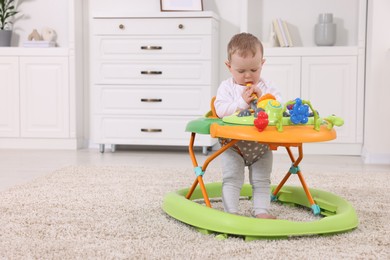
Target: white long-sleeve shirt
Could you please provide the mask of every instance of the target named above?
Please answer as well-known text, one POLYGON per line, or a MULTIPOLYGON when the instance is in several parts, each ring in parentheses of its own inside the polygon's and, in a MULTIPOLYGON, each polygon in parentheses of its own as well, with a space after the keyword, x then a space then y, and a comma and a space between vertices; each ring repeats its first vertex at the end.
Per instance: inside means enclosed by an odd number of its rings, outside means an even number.
MULTIPOLYGON (((250 105, 246 103, 242 96, 243 91, 247 87, 235 83, 232 77, 228 79, 223 81, 222 81, 217 91, 216 99, 214 105, 217 114, 219 118, 231 115, 237 111, 240 111, 244 109, 249 109, 250 105)), ((257 86, 262 91, 262 95, 271 94, 275 97, 277 101, 281 102, 282 100, 281 95, 278 89, 274 87, 268 82, 261 79, 257 86)))

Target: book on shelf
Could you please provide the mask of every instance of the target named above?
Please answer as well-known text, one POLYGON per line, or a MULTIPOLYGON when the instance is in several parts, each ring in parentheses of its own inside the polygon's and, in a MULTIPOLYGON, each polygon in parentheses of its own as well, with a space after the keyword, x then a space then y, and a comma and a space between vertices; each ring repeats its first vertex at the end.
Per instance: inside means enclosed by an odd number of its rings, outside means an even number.
POLYGON ((292 40, 291 35, 289 31, 288 26, 286 21, 282 20, 283 28, 286 33, 286 35, 289 45, 289 47, 293 47, 294 46, 292 40))
POLYGON ((27 41, 23 42, 23 47, 31 47, 42 48, 55 47, 55 42, 51 41, 27 41))
POLYGON ((274 30, 276 34, 276 37, 279 43, 279 46, 282 47, 293 47, 293 44, 290 32, 289 33, 288 27, 286 22, 280 18, 279 18, 272 20, 274 30))

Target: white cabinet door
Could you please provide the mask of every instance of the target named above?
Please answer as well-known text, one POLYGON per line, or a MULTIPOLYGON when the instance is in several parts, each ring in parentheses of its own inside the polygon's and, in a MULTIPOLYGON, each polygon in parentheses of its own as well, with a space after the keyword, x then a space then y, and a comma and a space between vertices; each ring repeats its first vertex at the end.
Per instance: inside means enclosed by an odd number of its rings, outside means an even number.
POLYGON ((69 98, 68 59, 65 57, 20 57, 20 90, 21 124, 21 136, 25 137, 64 138, 69 137, 69 98))
POLYGON ((334 56, 332 57, 302 57, 302 99, 310 100, 315 109, 317 109, 322 117, 328 116, 334 114, 341 117, 345 120, 345 124, 341 128, 336 128, 337 134, 337 143, 358 143, 357 136, 358 131, 362 131, 363 125, 357 125, 357 116, 363 116, 363 107, 357 107, 357 56, 334 56))
POLYGON ((19 130, 19 85, 18 62, 18 57, 2 57, 0 61, 0 128, 0 137, 18 137, 20 133, 19 130))
POLYGON ((266 60, 263 66, 261 77, 269 81, 273 82, 282 94, 283 102, 294 99, 300 96, 301 74, 300 76, 301 57, 265 57, 266 60))

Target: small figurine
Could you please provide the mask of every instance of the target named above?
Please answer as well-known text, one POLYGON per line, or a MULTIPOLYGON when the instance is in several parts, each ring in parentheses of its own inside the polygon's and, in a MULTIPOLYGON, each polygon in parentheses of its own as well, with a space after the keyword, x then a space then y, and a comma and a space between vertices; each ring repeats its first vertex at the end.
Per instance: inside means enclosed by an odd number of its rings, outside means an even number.
POLYGON ((36 29, 32 29, 34 30, 28 35, 28 40, 31 41, 40 41, 42 40, 41 36, 36 29))
POLYGON ((55 42, 57 35, 55 31, 54 30, 54 29, 46 27, 42 29, 42 36, 43 40, 51 42, 55 42))

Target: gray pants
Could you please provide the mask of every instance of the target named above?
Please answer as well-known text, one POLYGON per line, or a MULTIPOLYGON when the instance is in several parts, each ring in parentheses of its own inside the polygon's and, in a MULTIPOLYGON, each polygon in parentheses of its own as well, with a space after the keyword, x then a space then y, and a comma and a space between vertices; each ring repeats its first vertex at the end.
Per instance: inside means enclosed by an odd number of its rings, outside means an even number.
POLYGON ((252 214, 255 215, 268 212, 270 205, 270 176, 272 169, 273 157, 272 150, 266 149, 263 155, 254 161, 246 160, 245 155, 240 154, 232 148, 230 148, 221 154, 222 170, 223 175, 222 194, 223 205, 225 211, 233 214, 238 213, 238 208, 240 193, 242 187, 244 183, 245 175, 245 167, 248 166, 249 174, 249 180, 253 190, 253 209, 252 214))

